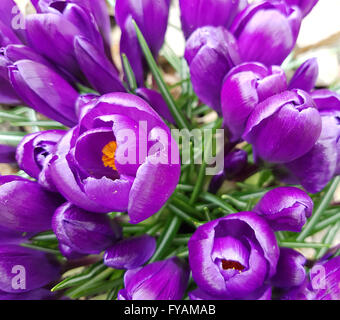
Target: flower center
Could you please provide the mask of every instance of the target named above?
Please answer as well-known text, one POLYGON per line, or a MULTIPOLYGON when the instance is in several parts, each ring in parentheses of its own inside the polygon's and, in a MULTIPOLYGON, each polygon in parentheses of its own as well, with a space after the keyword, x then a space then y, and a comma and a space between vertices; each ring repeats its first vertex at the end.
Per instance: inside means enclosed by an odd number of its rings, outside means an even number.
POLYGON ((223 259, 222 262, 222 267, 224 270, 228 270, 231 269, 240 271, 240 272, 244 270, 245 268, 242 264, 236 261, 228 260, 223 259))
POLYGON ((114 141, 112 141, 107 144, 106 144, 102 150, 103 155, 102 157, 102 161, 105 167, 110 167, 115 170, 117 170, 116 166, 115 165, 115 152, 117 148, 117 143, 114 141))

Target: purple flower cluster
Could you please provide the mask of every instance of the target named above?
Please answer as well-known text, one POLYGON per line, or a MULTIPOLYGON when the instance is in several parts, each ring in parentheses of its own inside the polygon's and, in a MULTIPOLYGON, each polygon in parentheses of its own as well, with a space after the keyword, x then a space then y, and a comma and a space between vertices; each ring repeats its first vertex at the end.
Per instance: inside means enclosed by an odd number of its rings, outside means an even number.
POLYGON ((19 175, 0 176, 0 300, 56 299, 50 290, 66 267, 65 261, 82 261, 92 255, 113 275, 124 276, 117 295, 117 300, 180 300, 187 294, 191 300, 340 299, 339 287, 333 287, 340 279, 339 257, 323 258, 307 273, 306 259, 301 253, 280 244, 276 234, 300 233, 313 211, 313 199, 300 188, 281 186, 268 191, 251 210, 246 203, 236 200, 239 211, 221 215, 203 220, 195 201, 213 199, 211 207, 225 203, 215 195, 225 180, 240 180, 254 169, 248 163, 248 153, 238 144, 245 141, 252 146, 255 165, 268 165, 282 181, 301 185, 307 192, 316 193, 322 190, 334 176, 340 174, 339 121, 340 95, 328 90, 315 90, 318 68, 316 60, 311 59, 302 64, 289 82, 281 65, 294 48, 302 20, 318 1, 277 0, 257 1, 249 5, 247 0, 180 0, 181 20, 186 43, 184 58, 189 66, 192 87, 200 101, 216 111, 223 120, 223 127, 229 140, 225 153, 223 170, 213 177, 208 192, 198 193, 204 188, 200 170, 191 198, 177 192, 178 184, 190 181, 191 177, 181 178, 180 149, 170 131, 179 117, 167 104, 171 98, 152 89, 145 87, 149 67, 135 29, 135 23, 143 35, 153 58, 157 58, 163 44, 168 22, 170 0, 117 0, 115 4, 115 19, 121 31, 120 52, 125 70, 121 72, 112 60, 110 18, 105 1, 75 0, 64 1, 46 0, 31 0, 37 13, 26 15, 24 28, 14 28, 12 10, 15 4, 12 0, 3 0, 0 12, 0 104, 8 106, 26 105, 45 116, 62 124, 62 128, 34 132, 26 135, 15 148, 0 144, 0 163, 16 163, 22 171, 19 175), (170 245, 181 226, 175 223, 179 217, 195 227, 187 246, 188 264, 170 245), (31 240, 47 232, 60 256, 34 249, 31 240), (165 210, 167 215, 178 214, 164 226, 159 216, 165 210), (131 227, 142 231, 135 235, 125 231, 127 223, 140 225, 131 227), (133 88, 129 80, 132 71, 137 88, 133 88), (316 269, 323 271, 322 278, 315 274, 316 269), (163 235, 159 235, 160 228, 165 228, 163 235))

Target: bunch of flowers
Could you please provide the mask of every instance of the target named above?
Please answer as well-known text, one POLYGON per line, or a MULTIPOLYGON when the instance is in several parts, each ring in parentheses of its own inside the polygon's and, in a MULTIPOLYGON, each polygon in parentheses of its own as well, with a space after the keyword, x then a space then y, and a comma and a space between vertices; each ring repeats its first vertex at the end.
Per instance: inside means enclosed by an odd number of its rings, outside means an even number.
POLYGON ((326 88, 315 90, 318 73, 317 59, 306 60, 289 79, 282 64, 294 49, 303 18, 312 10, 317 0, 273 0, 249 2, 245 0, 180 0, 182 30, 186 41, 184 57, 178 57, 169 48, 163 52, 169 66, 182 78, 172 86, 166 83, 157 62, 168 25, 170 0, 115 0, 114 20, 121 32, 120 47, 121 68, 112 56, 111 20, 105 0, 31 0, 36 12, 23 16, 13 0, 2 0, 0 14, 0 104, 5 106, 0 117, 22 131, 1 133, 0 161, 20 168, 14 175, 0 175, 0 299, 72 299, 97 297, 113 300, 177 300, 187 298, 194 300, 246 300, 301 299, 305 300, 340 299, 340 251, 338 246, 331 247, 340 227, 338 205, 331 200, 340 180, 340 95, 326 88), (304 241, 322 229, 329 231, 321 243, 304 241), (314 256, 307 259, 302 253, 302 248, 313 248, 314 256))

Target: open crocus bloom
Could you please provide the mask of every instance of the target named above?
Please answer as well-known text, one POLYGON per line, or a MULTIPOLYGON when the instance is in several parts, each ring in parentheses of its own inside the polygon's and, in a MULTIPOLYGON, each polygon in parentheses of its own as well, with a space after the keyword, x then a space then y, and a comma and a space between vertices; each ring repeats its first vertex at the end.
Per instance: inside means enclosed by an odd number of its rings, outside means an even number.
POLYGON ((79 125, 70 130, 60 141, 52 165, 52 176, 58 190, 72 203, 88 211, 105 213, 115 211, 123 212, 128 211, 131 223, 139 223, 158 211, 163 206, 174 190, 179 180, 180 170, 178 146, 171 137, 170 131, 158 114, 142 99, 133 95, 125 93, 112 93, 103 96, 95 103, 91 102, 91 108, 81 117, 79 125))
POLYGON ((276 272, 276 268, 279 256, 279 250, 274 233, 266 221, 253 212, 242 212, 212 221, 203 225, 198 228, 189 241, 188 245, 189 251, 189 261, 193 277, 199 288, 191 293, 192 299, 230 299, 259 299, 267 293, 267 288, 266 283, 276 272))

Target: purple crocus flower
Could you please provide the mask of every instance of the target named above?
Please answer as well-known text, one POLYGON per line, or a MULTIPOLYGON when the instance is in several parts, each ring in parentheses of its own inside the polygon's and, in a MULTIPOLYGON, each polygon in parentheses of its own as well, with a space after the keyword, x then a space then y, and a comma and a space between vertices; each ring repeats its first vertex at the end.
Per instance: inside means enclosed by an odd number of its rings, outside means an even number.
POLYGON ((258 105, 249 117, 243 137, 246 141, 252 144, 256 156, 266 161, 274 163, 282 163, 292 161, 302 156, 311 150, 320 136, 322 125, 321 118, 312 97, 302 90, 293 90, 281 93, 268 98, 258 105))
POLYGON ((57 207, 65 201, 57 194, 47 191, 36 182, 25 179, 18 176, 0 176, 0 226, 16 231, 27 232, 42 232, 50 229, 52 216, 57 207))
POLYGON ((75 111, 75 103, 78 97, 78 92, 65 80, 58 74, 47 66, 37 62, 29 60, 21 60, 13 64, 9 69, 10 80, 12 85, 16 92, 25 103, 32 108, 50 118, 62 123, 67 126, 74 126, 77 122, 77 117, 75 111))
POLYGON ((53 281, 57 280, 60 276, 60 266, 53 256, 39 251, 17 245, 0 245, 0 271, 1 275, 0 280, 0 290, 4 292, 18 294, 31 291, 42 287, 53 281))
POLYGON ((282 300, 340 300, 340 289, 339 285, 340 281, 340 255, 327 261, 321 261, 314 265, 310 271, 309 276, 306 280, 301 286, 292 289, 283 295, 282 300))
POLYGON ((97 212, 128 211, 131 223, 138 223, 146 219, 161 209, 174 190, 179 180, 180 168, 178 153, 178 147, 171 136, 170 131, 158 114, 142 99, 134 95, 126 93, 110 93, 99 98, 96 103, 90 102, 90 110, 83 115, 78 126, 69 131, 60 141, 52 167, 52 176, 57 188, 70 202, 87 211, 97 212))
POLYGON ((39 184, 52 191, 56 191, 52 180, 50 176, 50 163, 55 151, 56 145, 66 132, 61 130, 50 130, 48 131, 43 131, 26 135, 19 144, 16 150, 16 159, 20 168, 30 176, 38 180, 39 184))
POLYGON ((16 147, 7 145, 4 145, 0 144, 0 163, 13 163, 17 162, 15 160, 16 147))
POLYGON ((327 90, 316 90, 311 95, 318 108, 322 121, 322 128, 321 135, 312 149, 307 153, 301 157, 291 162, 284 164, 285 167, 289 172, 308 192, 315 193, 320 192, 328 183, 333 177, 340 174, 340 145, 339 141, 340 133, 340 126, 338 121, 340 114, 340 96, 334 92, 327 90))
POLYGON ((266 193, 258 203, 253 210, 266 219, 274 231, 283 230, 296 232, 300 232, 307 219, 311 216, 313 209, 313 200, 303 190, 293 187, 278 187, 266 193))
POLYGON ((167 27, 169 11, 170 0, 160 0, 156 1, 148 0, 142 0, 137 2, 132 0, 117 0, 115 7, 115 15, 117 23, 121 29, 122 33, 120 44, 120 53, 126 55, 134 72, 138 85, 142 87, 144 83, 144 78, 146 67, 146 62, 140 47, 132 21, 135 20, 143 35, 154 57, 156 58, 163 44, 167 27))
POLYGON ((76 252, 86 254, 98 254, 110 246, 114 244, 117 240, 121 238, 121 229, 118 224, 107 216, 106 215, 88 212, 69 203, 65 203, 55 211, 52 221, 52 228, 60 243, 70 248, 76 252))
POLYGON ((288 7, 284 2, 272 3, 265 1, 260 1, 250 5, 236 17, 230 29, 237 40, 239 45, 241 58, 243 62, 252 61, 256 61, 264 64, 268 66, 275 65, 280 65, 293 49, 295 45, 299 31, 302 17, 301 12, 297 7, 288 7))
POLYGON ((181 12, 181 17, 182 29, 186 39, 198 28, 205 26, 222 26, 229 28, 236 15, 248 5, 248 0, 238 0, 234 1, 228 0, 181 0, 179 1, 181 12))
POLYGON ((209 192, 216 193, 226 179, 232 180, 234 178, 238 175, 244 170, 247 165, 248 161, 248 155, 246 151, 239 149, 235 149, 235 150, 227 154, 224 159, 224 169, 212 178, 209 188, 209 192))
POLYGON ((277 66, 272 66, 268 68, 259 63, 243 63, 233 68, 227 75, 222 88, 221 99, 222 112, 225 126, 229 129, 231 136, 231 142, 235 142, 239 140, 244 132, 248 118, 251 113, 259 103, 269 97, 287 90, 287 82, 284 70, 277 66))
MULTIPOLYGON (((110 42, 111 34, 110 17, 108 13, 108 8, 105 0, 95 0, 97 1, 89 0, 68 0, 69 3, 73 3, 83 7, 85 9, 92 14, 98 27, 101 34, 104 40, 106 48, 109 49, 111 41, 110 42)), ((57 0, 30 0, 35 7, 38 13, 45 13, 49 12, 49 8, 51 4, 55 2, 60 2, 57 0)))
POLYGON ((240 212, 207 223, 199 227, 191 237, 188 244, 189 252, 189 261, 193 277, 199 288, 190 294, 196 298, 209 299, 258 299, 263 296, 268 289, 267 283, 276 272, 276 268, 279 257, 279 250, 274 233, 271 228, 265 220, 253 212, 240 212))
POLYGON ((189 66, 193 88, 198 97, 206 104, 221 114, 221 90, 224 78, 230 69, 241 62, 239 55, 237 43, 234 37, 228 30, 223 27, 215 27, 207 26, 198 29, 191 35, 186 44, 185 54, 185 58, 189 66))
POLYGON ((315 58, 311 58, 304 62, 296 71, 289 84, 289 89, 299 89, 303 90, 307 92, 311 92, 314 88, 316 84, 317 79, 319 70, 318 67, 317 59, 315 58))
POLYGON ((108 266, 115 269, 134 269, 140 267, 150 259, 154 253, 156 248, 156 239, 146 234, 145 235, 128 238, 120 241, 115 244, 106 250, 104 256, 104 263, 108 266))
POLYGON ((303 284, 306 278, 306 272, 304 266, 307 260, 302 254, 292 249, 288 248, 280 248, 280 255, 275 276, 271 279, 271 283, 275 286, 281 288, 290 288, 297 287, 303 284))
POLYGON ((183 296, 187 286, 189 278, 189 269, 184 263, 177 258, 172 258, 167 260, 155 262, 140 268, 129 270, 125 273, 124 280, 125 288, 119 291, 118 296, 118 300, 180 300, 183 296))
POLYGON ((82 81, 83 79, 79 65, 78 65, 74 50, 74 40, 76 36, 82 36, 88 39, 99 50, 104 51, 103 41, 93 17, 85 8, 69 2, 58 1, 52 3, 46 13, 28 15, 26 18, 26 30, 28 43, 30 47, 40 54, 52 61, 61 68, 71 73, 82 81))

